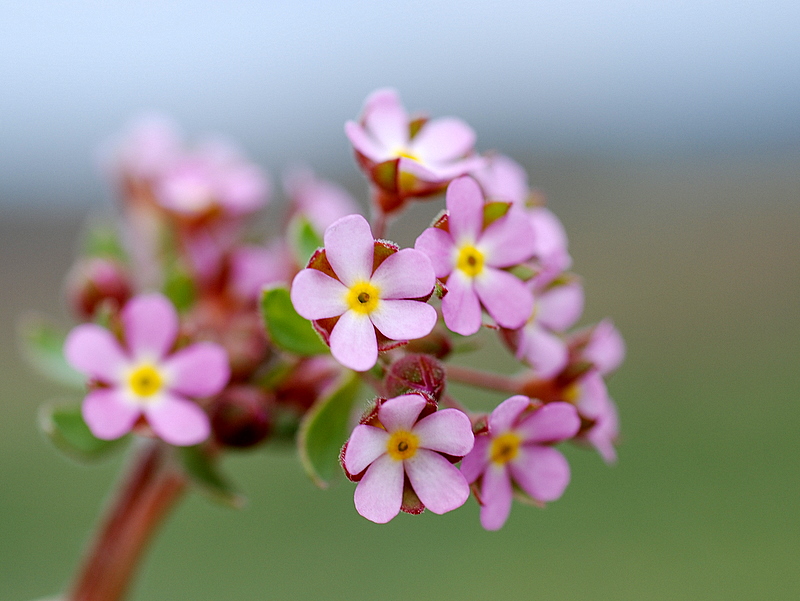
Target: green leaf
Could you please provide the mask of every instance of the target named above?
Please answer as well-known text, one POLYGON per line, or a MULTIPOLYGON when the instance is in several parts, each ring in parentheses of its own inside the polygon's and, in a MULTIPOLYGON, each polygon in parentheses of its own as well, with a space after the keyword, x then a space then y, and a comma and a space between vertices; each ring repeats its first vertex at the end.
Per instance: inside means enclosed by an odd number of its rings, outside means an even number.
POLYGON ((189 309, 194 303, 197 297, 197 291, 194 279, 186 268, 182 266, 179 262, 175 262, 167 268, 163 291, 165 295, 175 306, 179 312, 183 312, 189 309))
POLYGON ((339 461, 340 452, 349 435, 349 418, 361 387, 361 380, 355 372, 348 372, 330 394, 318 400, 305 415, 301 423, 297 441, 300 458, 305 471, 315 484, 321 488, 326 488, 334 476, 341 472, 339 461))
POLYGON ((90 224, 85 234, 84 247, 85 254, 92 257, 112 258, 124 263, 128 263, 128 257, 120 238, 117 228, 111 223, 101 221, 97 221, 90 224))
POLYGON ((296 263, 303 267, 307 265, 310 258, 317 249, 324 246, 323 239, 313 227, 308 219, 302 215, 298 215, 290 222, 288 230, 289 233, 288 238, 296 263))
POLYGON ((203 493, 213 501, 237 509, 245 506, 246 500, 220 471, 216 462, 205 451, 202 445, 186 447, 176 447, 176 451, 185 472, 189 479, 203 493))
POLYGON ((80 402, 64 403, 60 402, 46 405, 41 408, 39 414, 40 427, 55 445, 60 450, 70 457, 78 461, 89 462, 97 461, 106 457, 112 452, 120 448, 126 444, 130 437, 126 436, 115 440, 102 440, 97 438, 91 433, 82 416, 80 402))
POLYGON ((63 353, 63 349, 66 332, 44 317, 32 313, 23 318, 19 328, 20 339, 23 355, 40 373, 59 383, 66 385, 74 389, 84 391, 86 384, 86 378, 67 363, 63 353))
POLYGON ((310 356, 328 353, 328 347, 320 338, 309 321, 300 316, 295 310, 290 298, 289 290, 281 285, 263 290, 261 301, 261 312, 269 337, 275 344, 283 349, 302 356, 310 356))

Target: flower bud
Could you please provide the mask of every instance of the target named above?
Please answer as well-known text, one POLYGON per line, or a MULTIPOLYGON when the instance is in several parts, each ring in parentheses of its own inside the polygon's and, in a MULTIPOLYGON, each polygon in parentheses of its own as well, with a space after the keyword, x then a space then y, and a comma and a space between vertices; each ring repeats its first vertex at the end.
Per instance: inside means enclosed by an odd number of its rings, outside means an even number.
POLYGON ((216 399, 210 410, 212 430, 217 441, 226 446, 240 448, 252 447, 264 441, 271 431, 272 427, 271 398, 260 390, 250 386, 231 386, 224 391, 216 399))
POLYGON ((116 260, 105 258, 93 257, 79 260, 74 266, 67 277, 66 289, 70 306, 75 313, 82 318, 91 318, 100 304, 107 300, 111 300, 117 307, 121 307, 132 295, 130 279, 126 269, 116 260))
POLYGON ((413 392, 421 392, 426 394, 438 401, 444 392, 445 386, 445 370, 441 363, 435 358, 426 354, 410 354, 403 357, 392 364, 387 373, 384 382, 385 391, 388 397, 394 397, 413 392))

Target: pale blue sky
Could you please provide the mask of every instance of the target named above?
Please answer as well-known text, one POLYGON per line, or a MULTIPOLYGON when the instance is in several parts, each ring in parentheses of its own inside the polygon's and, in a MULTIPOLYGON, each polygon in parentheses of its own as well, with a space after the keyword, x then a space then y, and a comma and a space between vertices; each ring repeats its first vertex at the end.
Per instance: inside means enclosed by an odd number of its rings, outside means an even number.
POLYGON ((355 171, 342 127, 345 120, 356 116, 365 96, 376 87, 396 86, 409 109, 429 109, 433 115, 456 114, 476 127, 480 151, 494 148, 513 154, 576 154, 612 157, 800 149, 800 2, 788 0, 757 2, 637 2, 620 0, 452 2, 232 1, 228 2, 82 1, 26 0, 0 3, 0 204, 99 203, 104 191, 93 162, 94 147, 142 111, 161 111, 176 118, 191 136, 214 131, 241 142, 247 152, 275 176, 285 164, 304 161, 330 175, 340 170, 348 177, 355 171))

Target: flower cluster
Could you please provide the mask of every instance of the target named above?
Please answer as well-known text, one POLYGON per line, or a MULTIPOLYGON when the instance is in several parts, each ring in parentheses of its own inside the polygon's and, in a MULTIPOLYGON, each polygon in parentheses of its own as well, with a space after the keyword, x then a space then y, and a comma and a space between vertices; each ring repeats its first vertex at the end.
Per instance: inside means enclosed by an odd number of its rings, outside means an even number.
POLYGON ((540 505, 560 498, 570 480, 569 464, 554 446, 569 441, 594 447, 606 462, 616 461, 617 412, 605 380, 621 364, 626 350, 620 334, 609 320, 574 331, 583 311, 584 294, 580 279, 569 271, 572 263, 563 226, 528 182, 525 170, 508 156, 477 152, 475 131, 459 119, 410 117, 393 90, 378 90, 367 99, 361 116, 344 127, 369 186, 373 220, 367 221, 349 192, 301 167, 291 171, 284 180, 285 209, 270 206, 271 180, 232 146, 212 139, 189 147, 166 120, 152 119, 138 124, 107 153, 109 170, 120 191, 122 223, 92 232, 87 254, 71 272, 67 289, 74 314, 83 321, 66 336, 63 350, 67 364, 85 376, 87 390, 79 416, 98 441, 116 440, 131 432, 175 446, 193 446, 212 469, 224 450, 256 446, 271 438, 295 438, 306 471, 323 486, 339 463, 355 487, 355 509, 367 519, 383 524, 401 512, 443 514, 464 505, 473 492, 484 528, 495 531, 507 521, 515 494, 540 505), (390 220, 414 201, 442 201, 442 214, 405 249, 385 239, 390 220), (518 366, 516 375, 507 376, 451 363, 453 350, 477 347, 493 336, 509 349, 504 361, 518 366), (447 388, 455 382, 510 395, 490 412, 469 411, 447 388), (282 233, 268 242, 249 230, 252 216, 266 207, 282 233), (364 410, 361 390, 368 385, 375 393, 364 410))

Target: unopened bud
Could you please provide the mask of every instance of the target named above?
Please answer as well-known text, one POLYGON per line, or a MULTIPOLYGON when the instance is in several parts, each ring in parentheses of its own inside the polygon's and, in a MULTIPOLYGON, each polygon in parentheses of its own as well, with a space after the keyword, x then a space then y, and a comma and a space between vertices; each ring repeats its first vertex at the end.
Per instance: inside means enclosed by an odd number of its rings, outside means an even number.
POLYGON ((426 394, 438 401, 444 392, 445 386, 445 370, 441 363, 431 355, 423 354, 410 354, 403 357, 392 364, 387 373, 384 382, 386 394, 389 398, 412 392, 421 392, 426 394))
POLYGON ((216 400, 210 410, 212 428, 215 438, 222 444, 230 447, 243 448, 255 446, 266 439, 272 428, 271 400, 269 396, 258 389, 248 386, 234 386, 227 388, 216 400))
POLYGON ((110 300, 119 308, 132 296, 130 279, 126 269, 116 260, 105 258, 93 257, 79 260, 74 266, 68 275, 66 284, 67 294, 71 308, 79 316, 83 318, 92 318, 99 305, 105 301, 110 300))

